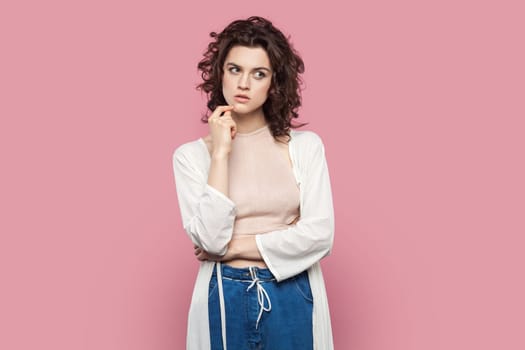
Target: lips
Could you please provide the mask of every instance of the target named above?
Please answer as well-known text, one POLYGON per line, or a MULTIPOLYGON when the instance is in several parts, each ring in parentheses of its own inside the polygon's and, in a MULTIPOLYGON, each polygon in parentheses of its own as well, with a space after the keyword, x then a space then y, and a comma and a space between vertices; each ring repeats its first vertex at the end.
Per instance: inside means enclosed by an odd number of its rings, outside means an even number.
POLYGON ((236 101, 243 102, 247 102, 249 99, 250 98, 245 95, 235 95, 234 97, 236 101))

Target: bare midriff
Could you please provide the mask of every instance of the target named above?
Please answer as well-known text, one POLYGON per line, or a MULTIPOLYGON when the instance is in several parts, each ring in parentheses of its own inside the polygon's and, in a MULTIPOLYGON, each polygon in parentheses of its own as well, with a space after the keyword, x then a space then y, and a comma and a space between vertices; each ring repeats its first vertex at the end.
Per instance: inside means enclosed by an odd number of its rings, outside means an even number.
POLYGON ((233 267, 240 268, 245 268, 250 266, 254 266, 262 268, 267 268, 267 266, 264 261, 249 260, 239 259, 235 260, 228 261, 223 263, 225 264, 233 267))

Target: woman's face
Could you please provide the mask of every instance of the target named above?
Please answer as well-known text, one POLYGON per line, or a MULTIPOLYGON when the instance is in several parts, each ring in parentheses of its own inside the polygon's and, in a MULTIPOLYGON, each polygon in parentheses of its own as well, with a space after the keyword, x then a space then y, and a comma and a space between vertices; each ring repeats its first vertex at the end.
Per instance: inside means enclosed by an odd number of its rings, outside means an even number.
POLYGON ((222 88, 224 97, 228 105, 235 106, 234 113, 241 114, 251 114, 259 111, 266 100, 271 83, 272 75, 269 58, 266 52, 263 48, 259 47, 234 46, 230 50, 225 60, 223 68, 224 72, 222 82, 222 88), (237 95, 244 95, 248 98, 242 98, 237 95))

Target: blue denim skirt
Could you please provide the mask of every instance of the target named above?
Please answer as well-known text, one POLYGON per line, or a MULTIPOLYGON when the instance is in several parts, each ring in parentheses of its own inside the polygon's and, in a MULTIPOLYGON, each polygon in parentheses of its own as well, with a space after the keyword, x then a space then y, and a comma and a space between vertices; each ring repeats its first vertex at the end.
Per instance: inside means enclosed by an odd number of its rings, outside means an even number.
MULTIPOLYGON (((313 350, 312 318, 313 300, 307 270, 301 273, 278 283, 269 269, 256 267, 240 268, 232 267, 226 264, 221 264, 222 283, 225 307, 226 339, 227 348, 231 350, 266 349, 290 350, 294 349, 313 350)), ((219 292, 216 269, 215 268, 209 284, 208 306, 211 346, 211 350, 223 350, 219 292)))

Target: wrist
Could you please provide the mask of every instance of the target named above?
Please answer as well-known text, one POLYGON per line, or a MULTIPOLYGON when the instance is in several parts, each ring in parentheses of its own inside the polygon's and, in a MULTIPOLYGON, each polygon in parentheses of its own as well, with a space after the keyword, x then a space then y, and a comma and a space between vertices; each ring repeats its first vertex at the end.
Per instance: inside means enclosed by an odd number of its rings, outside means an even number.
POLYGON ((217 149, 212 151, 212 155, 211 156, 212 160, 221 160, 228 159, 229 155, 229 150, 225 149, 217 149))

